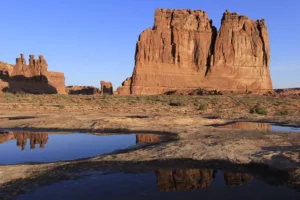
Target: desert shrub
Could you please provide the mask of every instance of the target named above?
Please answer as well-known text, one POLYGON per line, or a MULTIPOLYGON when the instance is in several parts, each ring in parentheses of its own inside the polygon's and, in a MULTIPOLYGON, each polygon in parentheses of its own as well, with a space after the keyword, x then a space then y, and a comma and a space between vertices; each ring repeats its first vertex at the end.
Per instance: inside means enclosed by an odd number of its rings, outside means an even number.
POLYGON ((202 104, 199 106, 199 110, 204 111, 208 109, 208 108, 207 104, 202 104))
POLYGON ((254 107, 250 109, 250 113, 252 114, 267 115, 268 114, 267 109, 259 105, 258 105, 254 106, 254 107))
POLYGON ((282 110, 278 110, 276 113, 276 115, 284 116, 289 114, 288 110, 284 110, 286 109, 282 110))
POLYGON ((185 105, 183 100, 179 99, 171 99, 169 103, 170 106, 184 106, 185 105))
POLYGON ((64 109, 65 107, 66 106, 61 104, 57 106, 60 108, 58 109, 64 109))

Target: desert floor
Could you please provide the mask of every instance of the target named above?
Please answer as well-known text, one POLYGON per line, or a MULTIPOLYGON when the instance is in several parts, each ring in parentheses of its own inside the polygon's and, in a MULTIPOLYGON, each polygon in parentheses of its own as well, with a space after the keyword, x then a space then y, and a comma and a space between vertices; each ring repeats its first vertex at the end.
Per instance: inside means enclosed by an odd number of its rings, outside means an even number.
POLYGON ((300 133, 278 133, 257 129, 261 125, 257 124, 256 128, 240 125, 242 129, 220 128, 211 125, 225 124, 234 121, 268 122, 288 126, 300 127, 300 97, 280 97, 236 95, 228 96, 140 96, 134 97, 114 96, 52 95, 4 94, 0 97, 0 129, 6 129, 21 128, 25 130, 36 131, 79 132, 111 135, 109 134, 131 133, 158 134, 164 136, 166 140, 156 144, 139 147, 76 161, 48 163, 33 163, 14 165, 0 165, 0 183, 3 193, 18 194, 29 191, 35 187, 64 179, 76 179, 76 173, 82 171, 107 169, 138 170, 145 170, 160 167, 178 166, 182 167, 194 165, 229 165, 238 167, 252 165, 259 165, 266 166, 273 170, 284 170, 292 172, 296 183, 300 183, 300 133), (265 112, 261 114, 256 114, 249 111, 256 106, 265 112))

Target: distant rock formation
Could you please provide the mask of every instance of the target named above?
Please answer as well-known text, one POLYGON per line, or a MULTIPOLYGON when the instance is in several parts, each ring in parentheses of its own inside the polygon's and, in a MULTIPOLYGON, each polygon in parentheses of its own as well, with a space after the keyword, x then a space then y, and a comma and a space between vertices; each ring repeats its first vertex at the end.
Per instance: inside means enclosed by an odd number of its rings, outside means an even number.
POLYGON ((100 90, 98 88, 91 86, 69 86, 66 88, 66 92, 69 94, 74 95, 80 95, 78 94, 87 95, 93 95, 100 94, 100 90))
POLYGON ((111 95, 113 94, 113 87, 111 82, 102 81, 100 82, 101 88, 101 94, 104 95, 104 94, 111 95))
POLYGON ((34 55, 29 55, 29 64, 27 65, 23 54, 21 54, 21 57, 16 59, 16 65, 12 67, 8 67, 12 65, 6 65, 8 70, 5 71, 4 65, 0 66, 0 78, 3 82, 7 82, 7 87, 1 89, 6 91, 15 93, 16 92, 22 92, 40 94, 65 94, 65 78, 63 73, 55 72, 49 72, 47 62, 41 54, 38 59, 34 59, 34 55))
POLYGON ((285 89, 275 89, 275 92, 281 96, 300 96, 300 88, 289 88, 285 89))
POLYGON ((128 78, 123 82, 121 87, 117 88, 117 90, 113 93, 116 95, 130 95, 131 93, 131 84, 132 80, 130 76, 129 78, 128 78))
POLYGON ((192 169, 184 170, 180 169, 176 170, 170 170, 166 169, 168 170, 158 170, 156 171, 157 183, 159 190, 159 191, 163 192, 174 191, 187 191, 204 188, 209 188, 213 179, 214 179, 215 171, 210 169, 192 169))
POLYGON ((153 27, 146 30, 141 34, 137 43, 134 70, 131 78, 127 79, 116 92, 116 94, 125 95, 125 94, 140 95, 162 94, 180 89, 181 90, 202 89, 222 91, 245 92, 251 91, 256 92, 266 92, 272 90, 272 84, 270 76, 270 52, 268 36, 266 25, 264 20, 254 21, 244 16, 240 16, 236 13, 225 12, 222 19, 222 23, 219 33, 212 24, 212 20, 208 18, 207 13, 200 10, 173 10, 157 9, 155 13, 155 22, 153 27))

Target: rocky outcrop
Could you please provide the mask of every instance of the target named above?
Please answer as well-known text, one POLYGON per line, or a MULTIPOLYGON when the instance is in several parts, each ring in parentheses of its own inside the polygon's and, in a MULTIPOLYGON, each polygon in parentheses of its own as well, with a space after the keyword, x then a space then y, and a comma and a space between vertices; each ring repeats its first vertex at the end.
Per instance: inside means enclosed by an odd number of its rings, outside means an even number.
POLYGON ((104 95, 104 94, 108 95, 112 95, 113 93, 113 87, 111 82, 102 81, 100 82, 101 88, 101 94, 104 95))
POLYGON ((215 171, 210 169, 193 169, 183 170, 179 169, 177 170, 157 170, 156 173, 157 183, 159 190, 159 191, 163 192, 172 191, 187 191, 204 188, 209 188, 213 179, 214 179, 215 171))
POLYGON ((227 10, 223 16, 220 30, 219 30, 214 49, 214 55, 212 61, 213 65, 209 70, 208 77, 210 85, 214 85, 223 90, 260 91, 265 93, 272 90, 272 84, 270 76, 270 48, 266 24, 264 20, 260 20, 254 21, 245 16, 241 16, 236 13, 231 13, 227 10))
POLYGON ((162 94, 177 90, 205 89, 209 90, 243 92, 253 91, 258 92, 266 92, 272 89, 272 85, 269 68, 270 62, 270 51, 267 31, 265 21, 263 20, 254 21, 244 16, 240 16, 236 13, 225 12, 222 19, 222 23, 219 33, 213 25, 206 12, 199 10, 173 10, 157 9, 155 13, 155 22, 153 27, 144 31, 140 36, 136 47, 135 66, 131 79, 127 79, 127 84, 117 90, 117 94, 147 95, 152 94, 162 94))
POLYGON ((46 61, 42 55, 39 55, 39 58, 37 59, 34 58, 34 54, 29 56, 29 64, 27 65, 23 54, 21 54, 21 57, 16 59, 16 64, 8 73, 9 77, 4 78, 0 78, 8 83, 8 87, 4 89, 9 92, 23 92, 41 94, 58 94, 56 93, 62 94, 66 93, 65 90, 65 78, 63 73, 55 72, 48 72, 48 65, 46 61))
POLYGON ((117 88, 117 90, 113 93, 116 95, 130 95, 131 93, 131 84, 132 80, 130 76, 129 78, 128 78, 123 82, 121 87, 117 88))
POLYGON ((100 90, 98 88, 91 86, 69 86, 66 88, 66 92, 69 94, 74 95, 80 95, 78 94, 85 95, 95 95, 100 93, 100 90))

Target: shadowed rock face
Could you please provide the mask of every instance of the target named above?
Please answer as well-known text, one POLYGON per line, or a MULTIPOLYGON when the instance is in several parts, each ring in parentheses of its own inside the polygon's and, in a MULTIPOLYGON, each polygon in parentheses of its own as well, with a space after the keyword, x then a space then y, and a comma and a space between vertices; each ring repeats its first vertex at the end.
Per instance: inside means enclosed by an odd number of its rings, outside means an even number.
POLYGON ((9 76, 5 78, 0 76, 1 80, 7 82, 7 86, 4 91, 13 92, 23 92, 41 94, 55 94, 59 93, 62 94, 66 93, 65 90, 65 78, 63 73, 55 72, 49 72, 47 62, 41 54, 38 59, 34 59, 34 55, 29 55, 29 64, 27 65, 23 54, 21 54, 21 57, 16 59, 16 65, 12 67, 13 68, 7 72, 9 76))
POLYGON ((159 191, 163 192, 172 191, 187 191, 204 188, 209 188, 213 179, 214 179, 215 171, 213 170, 204 170, 196 169, 180 170, 182 169, 174 170, 170 170, 166 169, 168 170, 158 170, 156 171, 157 183, 159 190, 159 191))
POLYGON ((100 81, 102 82, 100 82, 101 88, 101 93, 102 95, 106 94, 111 95, 113 94, 113 87, 111 82, 100 81))
POLYGON ((144 31, 139 38, 136 49, 135 66, 131 79, 127 79, 127 85, 121 87, 118 91, 119 94, 130 94, 135 95, 146 94, 162 94, 179 89, 183 90, 202 88, 214 90, 227 90, 239 92, 253 91, 260 92, 266 92, 272 89, 272 85, 269 68, 270 62, 270 51, 267 30, 264 20, 254 21, 247 17, 226 11, 223 16, 221 28, 218 33, 213 25, 206 12, 199 10, 194 11, 190 10, 173 10, 157 9, 155 13, 155 23, 153 27, 144 31))
POLYGON ((66 92, 69 94, 74 95, 80 95, 78 94, 87 95, 93 95, 101 93, 99 92, 101 91, 97 88, 92 86, 69 86, 66 88, 66 92))

